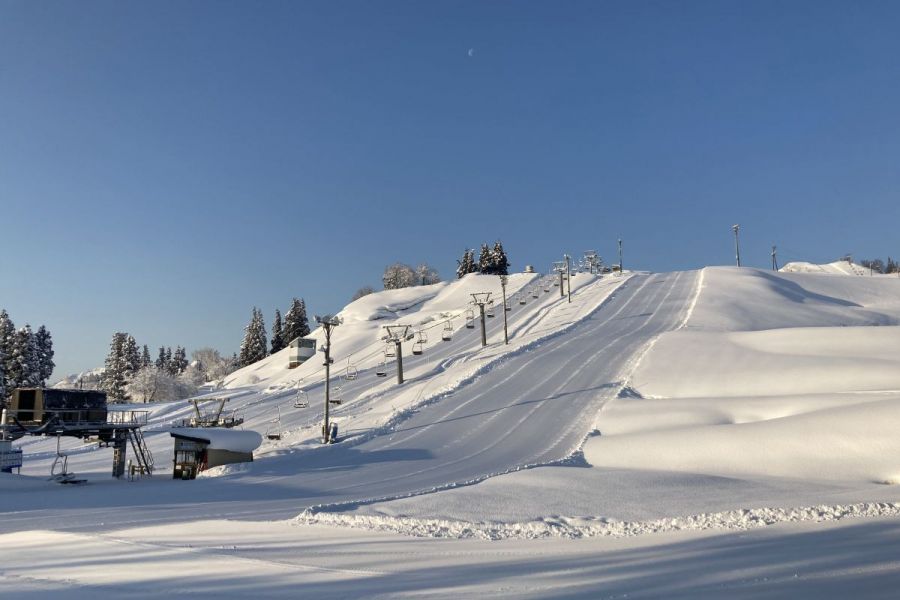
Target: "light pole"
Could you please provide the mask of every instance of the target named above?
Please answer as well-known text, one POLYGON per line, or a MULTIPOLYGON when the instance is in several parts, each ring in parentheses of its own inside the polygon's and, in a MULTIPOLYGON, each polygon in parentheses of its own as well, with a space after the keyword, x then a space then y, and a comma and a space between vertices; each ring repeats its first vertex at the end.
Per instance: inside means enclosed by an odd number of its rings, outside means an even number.
POLYGON ((503 305, 504 327, 504 343, 508 345, 508 333, 507 316, 506 293, 506 288, 508 281, 508 275, 500 275, 500 279, 502 291, 503 305))
POLYGON ((772 261, 772 268, 773 272, 778 270, 777 263, 777 247, 773 244, 771 253, 772 261))
POLYGON ((384 340, 395 343, 395 350, 397 366, 397 383, 401 385, 404 381, 403 373, 402 350, 402 342, 410 338, 409 329, 410 325, 390 325, 383 328, 387 331, 384 340))
POLYGON ((740 227, 738 223, 732 226, 735 237, 735 243, 736 261, 737 267, 741 267, 739 244, 739 231, 740 227))
POLYGON ((567 291, 568 299, 568 303, 571 303, 571 277, 570 258, 568 254, 565 254, 564 256, 566 268, 567 291))
MULTIPOLYGON (((479 306, 480 310, 481 336, 482 347, 487 346, 486 338, 485 305, 489 303, 491 292, 483 292, 479 293, 472 293, 473 303, 479 306)), ((505 305, 504 307, 504 317, 505 315, 505 305)))
POLYGON ((330 365, 332 361, 330 354, 331 336, 333 328, 341 324, 342 320, 340 318, 329 315, 323 316, 315 316, 315 320, 323 329, 325 333, 325 343, 324 347, 325 357, 325 402, 324 413, 323 436, 323 443, 328 443, 330 434, 329 428, 330 406, 330 365))
POLYGON ((623 271, 623 257, 622 240, 620 237, 618 240, 618 246, 619 268, 619 274, 621 275, 623 271))

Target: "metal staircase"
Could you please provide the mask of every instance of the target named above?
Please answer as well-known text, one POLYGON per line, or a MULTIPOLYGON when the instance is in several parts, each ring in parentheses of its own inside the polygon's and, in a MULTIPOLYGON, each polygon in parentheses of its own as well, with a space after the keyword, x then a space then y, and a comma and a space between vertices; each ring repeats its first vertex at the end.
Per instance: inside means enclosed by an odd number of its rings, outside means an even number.
POLYGON ((143 474, 152 475, 154 468, 154 461, 152 453, 146 443, 142 432, 140 428, 128 429, 128 439, 129 439, 138 470, 143 474))

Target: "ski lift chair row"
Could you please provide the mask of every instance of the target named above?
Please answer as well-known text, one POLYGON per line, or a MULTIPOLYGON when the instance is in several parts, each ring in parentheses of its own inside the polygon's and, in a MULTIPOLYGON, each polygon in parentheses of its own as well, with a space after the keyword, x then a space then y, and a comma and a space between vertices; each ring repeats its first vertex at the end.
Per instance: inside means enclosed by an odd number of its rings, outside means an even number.
POLYGON ((442 331, 442 341, 451 341, 452 337, 453 329, 451 322, 448 320, 445 325, 442 331))

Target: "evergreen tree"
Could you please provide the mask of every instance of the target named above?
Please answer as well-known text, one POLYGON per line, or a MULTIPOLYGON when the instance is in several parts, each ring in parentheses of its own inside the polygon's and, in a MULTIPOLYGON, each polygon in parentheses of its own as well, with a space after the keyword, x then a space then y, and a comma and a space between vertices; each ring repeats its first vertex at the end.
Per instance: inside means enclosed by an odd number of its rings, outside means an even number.
POLYGON ((500 241, 498 240, 494 245, 491 254, 491 258, 493 273, 499 275, 508 275, 509 261, 500 241))
POLYGON ((175 375, 183 374, 189 365, 186 355, 186 349, 180 346, 177 346, 172 359, 172 368, 175 375))
POLYGON ((245 329, 245 335, 241 345, 240 354, 240 362, 242 367, 252 364, 266 357, 268 352, 265 327, 262 312, 254 306, 251 319, 245 329))
POLYGON ((50 378, 55 367, 55 362, 53 361, 54 353, 52 339, 51 335, 44 325, 41 325, 35 334, 35 343, 38 356, 40 386, 45 385, 46 381, 50 378))
POLYGON ((35 387, 39 385, 40 367, 38 354, 33 333, 29 325, 14 332, 10 346, 6 367, 7 388, 10 393, 17 387, 35 387))
POLYGON ((271 353, 273 354, 283 349, 286 345, 283 338, 282 317, 279 309, 276 309, 273 321, 271 340, 271 353))
POLYGON ((127 365, 125 355, 125 349, 127 342, 127 334, 118 332, 113 335, 110 345, 110 349, 106 359, 104 371, 101 382, 101 389, 107 392, 110 402, 122 402, 127 400, 126 385, 126 373, 127 365))
POLYGON ((488 244, 482 244, 478 261, 478 270, 483 274, 494 274, 494 269, 493 256, 488 244))
POLYGON ((135 339, 131 334, 126 334, 123 343, 123 354, 125 369, 124 375, 126 379, 130 379, 139 371, 141 359, 139 350, 135 339))
POLYGON ((290 308, 284 316, 284 324, 282 332, 283 343, 287 345, 292 341, 298 337, 303 337, 309 335, 310 331, 306 310, 305 303, 303 299, 294 298, 290 308))
POLYGON ((165 365, 165 369, 168 373, 172 375, 176 374, 176 370, 175 366, 173 362, 173 353, 171 347, 166 347, 165 355, 164 359, 165 365))
POLYGON ((161 346, 158 353, 158 357, 155 362, 155 366, 159 369, 165 371, 167 370, 168 366, 165 347, 161 346))
POLYGON ((477 272, 478 269, 474 259, 474 251, 467 248, 464 252, 462 259, 458 260, 457 278, 461 278, 470 273, 477 272))
POLYGON ((141 360, 141 368, 146 368, 151 366, 152 362, 148 346, 145 344, 142 349, 141 360))
MULTIPOLYGON (((4 309, 0 311, 0 358, 2 377, 0 380, 0 390, 7 394, 11 393, 14 387, 9 380, 9 375, 11 367, 10 363, 12 359, 12 350, 15 334, 15 327, 8 315, 7 311, 4 309)), ((6 396, 0 395, 0 401, 6 396)))

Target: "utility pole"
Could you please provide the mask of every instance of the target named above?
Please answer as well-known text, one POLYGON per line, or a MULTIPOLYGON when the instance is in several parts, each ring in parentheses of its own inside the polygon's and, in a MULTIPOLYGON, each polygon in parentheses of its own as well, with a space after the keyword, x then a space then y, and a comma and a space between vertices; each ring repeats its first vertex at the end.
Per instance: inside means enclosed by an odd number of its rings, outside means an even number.
POLYGON ((504 343, 508 345, 509 342, 508 337, 507 312, 506 288, 508 281, 508 275, 500 275, 500 279, 502 291, 503 306, 504 326, 504 343))
POLYGON ((738 223, 732 226, 735 237, 735 244, 736 260, 737 268, 741 266, 739 246, 739 229, 740 227, 738 223))
POLYGON ((570 265, 570 258, 568 254, 564 254, 564 256, 566 267, 567 290, 568 298, 568 303, 571 303, 571 277, 572 277, 570 265))
POLYGON ((324 413, 323 436, 323 443, 328 444, 330 435, 330 426, 329 422, 330 414, 330 365, 332 361, 330 354, 331 336, 333 328, 341 324, 342 320, 338 317, 327 315, 321 317, 317 315, 314 320, 323 328, 325 334, 325 343, 324 347, 325 359, 325 400, 324 413))
POLYGON ((771 253, 772 261, 772 268, 773 272, 778 270, 777 263, 777 247, 773 244, 771 253))
POLYGON ((410 325, 390 325, 384 327, 386 334, 384 338, 388 343, 393 342, 395 345, 395 349, 397 368, 397 383, 401 385, 404 381, 402 355, 402 342, 412 338, 414 335, 409 333, 410 325))
POLYGON ((618 240, 618 247, 619 269, 620 276, 623 272, 623 259, 622 240, 620 237, 618 240))
MULTIPOLYGON (((472 293, 473 303, 479 306, 480 310, 481 336, 482 347, 487 346, 486 339, 485 305, 489 303, 491 292, 483 292, 479 293, 472 293)), ((505 315, 505 305, 504 307, 504 317, 505 315)))

